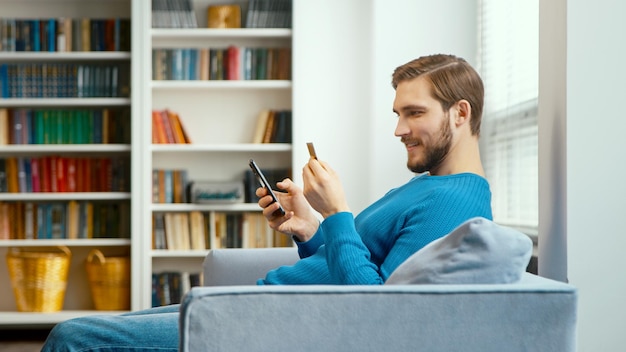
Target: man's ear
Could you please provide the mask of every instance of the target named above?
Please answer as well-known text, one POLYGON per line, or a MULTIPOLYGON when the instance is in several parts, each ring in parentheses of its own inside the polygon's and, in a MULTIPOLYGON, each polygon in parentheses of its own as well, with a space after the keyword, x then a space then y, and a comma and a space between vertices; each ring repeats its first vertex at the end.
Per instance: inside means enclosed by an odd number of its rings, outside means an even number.
POLYGON ((470 103, 466 100, 462 99, 464 100, 460 100, 455 104, 454 108, 456 111, 455 118, 455 122, 458 128, 459 125, 460 126, 465 123, 469 123, 469 122, 471 115, 471 107, 470 103))

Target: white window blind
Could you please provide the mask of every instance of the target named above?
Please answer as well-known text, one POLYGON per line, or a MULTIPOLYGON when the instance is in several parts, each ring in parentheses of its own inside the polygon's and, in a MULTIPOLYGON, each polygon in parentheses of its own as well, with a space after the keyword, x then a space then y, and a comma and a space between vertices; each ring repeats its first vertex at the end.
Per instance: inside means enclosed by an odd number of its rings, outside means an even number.
POLYGON ((486 174, 491 186, 493 195, 492 204, 495 222, 519 228, 530 234, 536 234, 538 215, 537 97, 538 93, 538 0, 479 0, 479 50, 478 67, 485 84, 485 105, 481 136, 481 150, 486 174))

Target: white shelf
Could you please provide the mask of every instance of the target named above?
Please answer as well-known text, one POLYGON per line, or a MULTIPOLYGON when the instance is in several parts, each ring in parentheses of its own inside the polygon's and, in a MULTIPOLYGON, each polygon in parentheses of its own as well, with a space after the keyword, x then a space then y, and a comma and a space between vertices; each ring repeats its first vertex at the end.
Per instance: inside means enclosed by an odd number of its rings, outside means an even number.
POLYGON ((42 107, 79 107, 102 106, 112 107, 121 106, 128 106, 132 103, 130 98, 0 98, 0 107, 27 107, 31 108, 42 107))
POLYGON ((18 312, 6 311, 0 312, 0 326, 9 326, 13 327, 24 326, 30 328, 37 325, 44 326, 51 326, 63 321, 79 317, 95 315, 96 314, 120 314, 128 311, 111 311, 89 310, 69 310, 67 311, 63 311, 46 313, 30 312, 18 312))
POLYGON ((175 89, 213 89, 217 90, 228 89, 291 89, 292 85, 291 81, 283 80, 212 80, 164 80, 160 81, 151 81, 151 88, 156 90, 175 89))
POLYGON ((153 153, 174 153, 203 152, 266 152, 270 153, 277 152, 288 152, 292 151, 292 145, 283 143, 264 143, 260 144, 248 143, 243 143, 239 144, 152 144, 150 147, 153 153))
POLYGON ((36 201, 58 201, 81 200, 126 200, 131 198, 131 194, 127 192, 58 192, 54 193, 0 193, 0 201, 21 201, 25 202, 36 201))
POLYGON ((151 35, 153 39, 187 39, 192 38, 215 39, 228 39, 245 38, 252 39, 273 38, 277 39, 282 38, 291 38, 292 34, 292 29, 272 28, 243 28, 221 29, 200 28, 178 29, 159 29, 151 29, 151 35))
POLYGON ((130 60, 131 56, 130 52, 0 52, 0 61, 3 62, 12 61, 16 62, 31 61, 61 61, 65 62, 74 60, 79 61, 100 61, 104 60, 108 61, 115 60, 130 60))
POLYGON ((208 254, 208 250, 152 250, 150 254, 153 258, 177 258, 181 257, 194 258, 204 258, 208 254))
POLYGON ((55 153, 115 153, 130 152, 131 146, 127 144, 26 144, 22 145, 4 145, 0 146, 0 154, 13 154, 46 153, 54 152, 55 153))
POLYGON ((126 246, 130 245, 130 239, 104 238, 99 238, 95 239, 42 239, 20 240, 0 240, 0 247, 29 247, 52 246, 85 247, 93 247, 116 246, 126 246))
POLYGON ((260 212, 261 210, 257 203, 238 203, 230 204, 226 203, 216 204, 205 204, 177 203, 171 204, 151 204, 151 208, 153 212, 178 212, 201 211, 206 212, 210 211, 247 212, 260 212))

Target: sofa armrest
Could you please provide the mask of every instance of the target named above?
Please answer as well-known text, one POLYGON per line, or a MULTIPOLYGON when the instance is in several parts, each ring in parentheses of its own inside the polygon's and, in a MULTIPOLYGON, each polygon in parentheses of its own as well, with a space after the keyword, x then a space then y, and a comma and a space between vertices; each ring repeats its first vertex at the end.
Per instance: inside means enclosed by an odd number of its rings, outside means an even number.
POLYGON ((203 263, 204 275, 204 286, 239 285, 255 285, 257 280, 264 277, 269 270, 285 265, 293 265, 299 258, 297 248, 293 247, 283 247, 279 248, 231 249, 216 249, 210 250, 203 263))
POLYGON ((315 286, 255 286, 201 287, 193 288, 186 296, 181 306, 180 327, 180 351, 268 351, 332 351, 336 350, 365 351, 452 351, 461 349, 465 351, 575 351, 575 341, 577 292, 572 286, 547 279, 539 279, 513 284, 468 285, 315 286))

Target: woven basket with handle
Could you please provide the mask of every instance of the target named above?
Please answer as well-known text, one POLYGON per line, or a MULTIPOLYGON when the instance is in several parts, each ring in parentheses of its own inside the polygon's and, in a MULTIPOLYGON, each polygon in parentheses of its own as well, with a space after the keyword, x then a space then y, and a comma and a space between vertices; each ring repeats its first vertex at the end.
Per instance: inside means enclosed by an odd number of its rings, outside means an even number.
POLYGON ((96 310, 130 310, 130 258, 126 256, 114 257, 105 257, 101 251, 97 249, 93 249, 88 255, 86 262, 86 270, 95 307, 96 310))
POLYGON ((9 248, 6 257, 10 277, 18 311, 25 312, 55 312, 62 309, 66 290, 71 254, 70 250, 64 246, 56 247, 37 247, 9 248))

